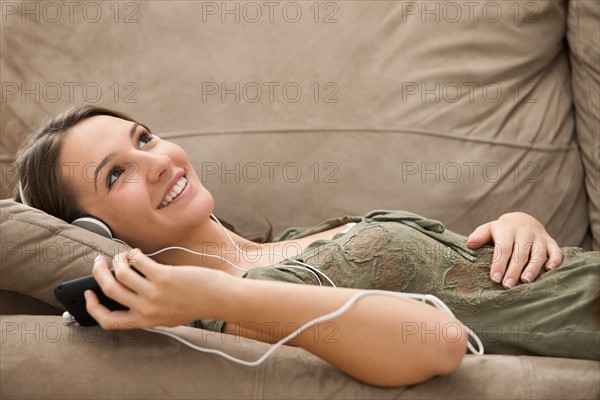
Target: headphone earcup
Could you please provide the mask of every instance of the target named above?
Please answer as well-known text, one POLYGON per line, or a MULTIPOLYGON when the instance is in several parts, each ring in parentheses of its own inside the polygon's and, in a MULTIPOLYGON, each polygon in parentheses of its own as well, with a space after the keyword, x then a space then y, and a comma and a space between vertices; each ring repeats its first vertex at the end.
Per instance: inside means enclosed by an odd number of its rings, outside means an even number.
POLYGON ((110 239, 113 239, 112 233, 108 226, 97 218, 89 217, 82 217, 75 220, 70 224, 72 224, 110 239))

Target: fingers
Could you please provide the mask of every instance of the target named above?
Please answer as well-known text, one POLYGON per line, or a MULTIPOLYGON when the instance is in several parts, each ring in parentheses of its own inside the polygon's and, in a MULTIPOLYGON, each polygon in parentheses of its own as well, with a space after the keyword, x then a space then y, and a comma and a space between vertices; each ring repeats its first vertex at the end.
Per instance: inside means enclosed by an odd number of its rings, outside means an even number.
POLYGON ((557 241, 552 240, 548 245, 548 250, 547 252, 548 256, 548 260, 546 264, 546 269, 549 270, 556 268, 562 264, 563 258, 563 254, 561 249, 556 242, 557 241))
POLYGON ((110 310, 100 303, 96 294, 91 290, 85 290, 84 295, 86 302, 86 310, 98 323, 103 329, 134 329, 140 327, 133 321, 129 312, 121 310, 115 311, 110 310))
POLYGON ((493 240, 495 244, 494 253, 490 271, 492 281, 502 284, 504 288, 511 288, 517 285, 520 280, 525 283, 531 283, 537 278, 544 265, 546 269, 555 268, 562 263, 563 258, 561 249, 547 232, 542 224, 533 217, 524 213, 516 212, 502 215, 499 219, 488 224, 487 229, 484 224, 469 236, 467 246, 473 248, 469 244, 478 240, 493 240))
POLYGON ((535 238, 537 239, 517 240, 514 242, 510 260, 504 277, 502 283, 506 289, 516 286, 519 280, 525 283, 531 283, 537 278, 544 264, 547 270, 555 268, 561 264, 563 259, 562 251, 555 241, 548 242, 543 238, 535 238))
POLYGON ((123 267, 124 259, 120 257, 115 261, 113 263, 115 275, 111 272, 107 263, 104 257, 100 257, 95 263, 92 270, 92 274, 106 296, 129 308, 136 304, 136 293, 122 283, 119 279, 123 279, 125 273, 122 268, 128 268, 131 273, 136 274, 127 267, 123 267))
POLYGON ((151 280, 164 269, 162 265, 159 264, 136 248, 127 253, 122 253, 120 258, 124 259, 140 273, 143 274, 146 280, 151 280))
MULTIPOLYGON (((497 241, 494 250, 494 254, 491 267, 490 274, 492 281, 498 283, 502 283, 503 287, 507 289, 514 287, 518 283, 521 273, 530 259, 529 255, 532 247, 535 247, 533 242, 529 241, 529 246, 526 241, 515 240, 512 233, 507 232, 499 235, 503 235, 497 241)), ((527 272, 528 279, 532 273, 537 275, 541 264, 536 268, 535 262, 527 272)))
POLYGON ((116 279, 132 291, 143 296, 146 295, 152 291, 152 285, 147 276, 149 272, 145 265, 150 258, 146 257, 141 262, 142 253, 135 249, 130 252, 122 253, 116 256, 113 260, 113 268, 116 279))
POLYGON ((518 243, 512 245, 512 251, 510 259, 508 262, 506 271, 502 281, 502 284, 505 289, 509 289, 513 287, 517 284, 519 277, 520 272, 523 270, 526 260, 523 260, 523 256, 521 255, 518 243))
POLYGON ((526 283, 530 283, 534 281, 537 277, 543 265, 546 260, 547 255, 546 246, 545 244, 539 244, 536 242, 531 242, 524 247, 525 253, 522 257, 529 257, 525 264, 521 274, 521 280, 526 283))
POLYGON ((161 265, 135 249, 130 252, 120 253, 112 260, 112 272, 107 261, 104 257, 99 257, 95 262, 91 272, 106 296, 129 308, 129 310, 120 310, 112 311, 99 302, 98 298, 93 291, 86 291, 85 295, 87 312, 105 329, 124 329, 148 326, 154 326, 146 316, 148 310, 153 310, 149 306, 148 299, 156 299, 158 290, 150 279, 160 280, 161 265))
MULTIPOLYGON (((514 240, 515 235, 512 230, 504 228, 502 225, 494 222, 491 222, 487 224, 487 236, 494 241, 494 253, 492 259, 492 263, 490 267, 490 277, 492 282, 499 283, 503 280, 513 252, 514 240)), ((480 229, 478 228, 474 233, 480 229)))
MULTIPOLYGON (((526 283, 530 283, 534 281, 538 275, 546 259, 547 250, 546 245, 543 241, 537 240, 531 237, 520 237, 515 240, 511 247, 510 255, 510 259, 506 261, 506 270, 502 280, 502 284, 504 288, 509 289, 517 285, 520 280, 526 283)), ((507 251, 507 249, 502 249, 499 251, 507 251)), ((500 262, 504 262, 503 258, 500 262)))
POLYGON ((469 236, 466 243, 466 246, 471 249, 477 249, 483 246, 488 243, 492 242, 492 235, 490 229, 490 223, 487 223, 480 226, 472 233, 469 236))
POLYGON ((497 240, 494 246, 494 254, 492 260, 492 264, 490 268, 490 277, 494 283, 501 283, 505 273, 510 261, 513 250, 513 245, 512 241, 506 240, 497 240))

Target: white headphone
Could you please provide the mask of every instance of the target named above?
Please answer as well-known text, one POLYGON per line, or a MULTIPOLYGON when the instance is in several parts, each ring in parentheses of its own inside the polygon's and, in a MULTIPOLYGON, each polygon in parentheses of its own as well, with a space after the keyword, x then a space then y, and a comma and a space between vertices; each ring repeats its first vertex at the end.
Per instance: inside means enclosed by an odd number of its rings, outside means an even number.
POLYGON ((111 231, 109 227, 104 223, 95 217, 88 216, 86 217, 81 217, 71 222, 71 224, 85 229, 93 232, 110 239, 114 239, 111 231))

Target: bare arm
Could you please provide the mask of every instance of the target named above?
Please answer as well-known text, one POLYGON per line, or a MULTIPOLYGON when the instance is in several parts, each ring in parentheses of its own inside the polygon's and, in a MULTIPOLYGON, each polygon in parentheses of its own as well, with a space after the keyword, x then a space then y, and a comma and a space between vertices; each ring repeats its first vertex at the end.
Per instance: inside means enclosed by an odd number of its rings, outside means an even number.
MULTIPOLYGON (((105 261, 97 262, 93 270, 94 275, 107 295, 129 307, 128 311, 110 311, 99 303, 92 291, 86 293, 88 311, 104 328, 111 329, 128 326, 133 322, 137 327, 172 326, 198 319, 219 319, 227 321, 225 332, 246 336, 268 342, 275 342, 303 323, 337 309, 359 290, 240 279, 218 271, 195 267, 172 267, 161 265, 138 253, 135 265, 147 278, 142 277, 133 271, 122 256, 113 263, 117 279, 113 278, 105 261)), ((346 373, 364 382, 381 386, 398 386, 417 383, 436 375, 449 373, 459 366, 465 352, 467 335, 461 323, 454 318, 430 306, 414 300, 375 296, 369 296, 358 301, 344 314, 301 335, 294 343, 327 361, 346 373)))

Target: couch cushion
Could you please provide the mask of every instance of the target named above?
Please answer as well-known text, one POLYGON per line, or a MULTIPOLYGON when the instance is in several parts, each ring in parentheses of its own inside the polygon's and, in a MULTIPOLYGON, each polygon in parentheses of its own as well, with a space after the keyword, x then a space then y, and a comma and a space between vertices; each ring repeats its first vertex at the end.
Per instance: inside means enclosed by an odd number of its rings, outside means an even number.
MULTIPOLYGON (((0 270, 0 290, 14 292, 27 296, 60 310, 65 310, 55 298, 53 292, 55 286, 64 281, 91 274, 93 259, 99 254, 111 257, 128 249, 123 245, 78 227, 66 223, 45 213, 9 200, 0 200, 0 220, 2 243, 0 270)), ((8 313, 35 313, 40 311, 39 303, 28 301, 18 302, 14 295, 3 293, 2 297, 9 299, 11 306, 2 311, 8 313)), ((44 313, 52 310, 45 306, 44 313)))
MULTIPOLYGON (((0 331, 2 338, 2 356, 0 364, 0 393, 2 398, 59 398, 63 399, 86 398, 188 398, 335 399, 377 398, 382 399, 413 399, 434 398, 455 399, 597 399, 600 394, 600 362, 594 361, 525 356, 466 356, 460 368, 452 374, 407 387, 386 389, 363 384, 345 375, 330 365, 300 348, 283 346, 258 367, 240 366, 213 354, 198 353, 170 338, 141 330, 123 331, 103 331, 97 327, 82 327, 64 324, 59 317, 25 316, 1 316, 0 331)), ((269 348, 267 344, 233 336, 186 327, 167 329, 200 346, 217 349, 246 360, 255 360, 269 348)))
POLYGON ((28 314, 37 315, 58 315, 63 311, 35 298, 18 292, 0 289, 0 315, 28 314))

